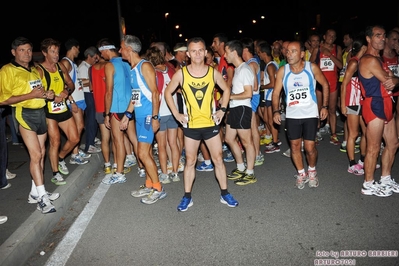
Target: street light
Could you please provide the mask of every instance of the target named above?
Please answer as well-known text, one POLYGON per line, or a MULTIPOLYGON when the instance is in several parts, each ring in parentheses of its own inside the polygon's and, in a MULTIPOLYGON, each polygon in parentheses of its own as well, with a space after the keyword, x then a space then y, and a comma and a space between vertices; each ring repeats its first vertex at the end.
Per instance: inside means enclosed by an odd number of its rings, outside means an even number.
POLYGON ((172 32, 170 28, 169 29, 168 18, 170 14, 171 13, 166 12, 164 15, 165 19, 165 27, 166 31, 170 32, 169 33, 169 38, 168 36, 169 40, 168 43, 172 42, 172 32))

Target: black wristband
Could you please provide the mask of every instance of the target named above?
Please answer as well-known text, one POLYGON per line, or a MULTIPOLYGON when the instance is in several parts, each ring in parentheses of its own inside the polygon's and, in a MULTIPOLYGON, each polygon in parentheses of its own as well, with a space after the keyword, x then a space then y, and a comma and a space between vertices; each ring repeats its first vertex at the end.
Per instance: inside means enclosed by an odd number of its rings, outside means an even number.
POLYGON ((322 106, 322 108, 328 109, 330 107, 328 106, 322 106))
POLYGON ((105 113, 104 111, 103 116, 104 117, 109 116, 111 114, 109 113, 105 113))
POLYGON ((281 110, 275 110, 274 112, 273 110, 273 115, 276 113, 280 113, 281 115, 281 110))

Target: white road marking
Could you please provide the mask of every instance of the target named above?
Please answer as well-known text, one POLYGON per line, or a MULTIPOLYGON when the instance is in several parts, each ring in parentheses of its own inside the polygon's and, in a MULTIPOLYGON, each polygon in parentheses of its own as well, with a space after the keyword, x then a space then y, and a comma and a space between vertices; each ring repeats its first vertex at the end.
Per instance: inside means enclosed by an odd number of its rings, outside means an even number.
POLYGON ((101 183, 81 213, 58 245, 50 257, 47 261, 45 265, 48 266, 64 266, 67 262, 70 256, 75 248, 83 233, 86 229, 88 225, 108 190, 111 185, 106 185, 101 183))

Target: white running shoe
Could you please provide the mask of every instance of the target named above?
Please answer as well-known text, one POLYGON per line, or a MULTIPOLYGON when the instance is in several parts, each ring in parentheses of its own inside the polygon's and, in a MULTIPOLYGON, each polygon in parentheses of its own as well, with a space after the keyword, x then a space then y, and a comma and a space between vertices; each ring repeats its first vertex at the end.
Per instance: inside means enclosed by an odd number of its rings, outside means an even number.
POLYGON ((6 171, 6 179, 9 180, 10 180, 16 177, 16 174, 15 173, 11 173, 7 168, 6 171))
MULTIPOLYGON (((50 201, 52 201, 57 200, 60 196, 60 194, 58 193, 51 193, 46 191, 46 193, 50 201)), ((39 202, 40 200, 38 196, 34 196, 30 194, 29 193, 28 199, 28 203, 34 204, 39 202)))
POLYGON ((162 184, 166 184, 171 183, 171 179, 170 179, 168 174, 161 173, 160 175, 159 173, 159 180, 162 184))
POLYGON ((125 174, 122 174, 116 173, 112 175, 106 175, 102 181, 102 183, 109 185, 110 185, 118 183, 125 183, 127 179, 126 180, 125 174))
POLYGON ((131 192, 131 196, 136 197, 141 197, 146 196, 150 194, 152 190, 152 188, 148 188, 144 185, 141 185, 139 189, 131 192))
POLYGON ((61 172, 64 175, 68 175, 69 173, 69 171, 66 165, 66 163, 63 159, 63 161, 59 161, 58 169, 60 173, 61 172))
POLYGON ((90 145, 88 149, 88 153, 98 153, 102 151, 101 148, 91 145, 90 145))
POLYGON ((148 196, 141 199, 141 202, 145 204, 152 204, 156 202, 161 199, 165 198, 167 194, 166 193, 164 190, 164 188, 163 187, 161 191, 155 190, 157 189, 152 189, 152 190, 148 196))
POLYGON ((361 193, 365 195, 374 195, 380 197, 387 197, 392 195, 392 190, 387 188, 386 186, 381 185, 381 183, 379 182, 374 182, 364 182, 361 191, 361 193))

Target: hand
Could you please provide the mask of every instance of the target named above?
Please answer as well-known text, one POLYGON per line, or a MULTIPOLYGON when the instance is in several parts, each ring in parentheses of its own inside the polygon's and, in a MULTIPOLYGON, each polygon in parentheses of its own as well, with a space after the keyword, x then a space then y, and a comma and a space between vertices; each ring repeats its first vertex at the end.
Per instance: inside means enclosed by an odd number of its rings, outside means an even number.
POLYGON ((55 94, 53 90, 50 90, 46 92, 46 99, 51 101, 54 100, 55 96, 55 94))
POLYGON ((222 117, 223 119, 225 113, 223 111, 219 110, 217 111, 213 114, 212 115, 213 120, 217 126, 218 125, 219 125, 222 120, 222 117))
POLYGON ((279 124, 277 125, 281 125, 281 114, 279 112, 275 112, 273 115, 273 119, 274 123, 279 124))
POLYGON ((176 118, 179 123, 180 123, 184 126, 186 126, 188 122, 188 116, 184 114, 181 114, 179 113, 176 118))
POLYGON ((31 93, 32 98, 41 98, 41 99, 45 98, 46 92, 45 92, 43 87, 41 85, 39 88, 39 86, 31 90, 30 95, 31 93))
POLYGON ((111 129, 110 118, 109 114, 108 116, 105 116, 104 119, 104 125, 107 127, 105 128, 111 129))
POLYGON ((152 120, 152 124, 153 132, 155 133, 159 130, 160 126, 160 123, 158 119, 154 119, 152 120))
POLYGON ((64 98, 60 96, 55 95, 54 98, 54 100, 52 100, 56 103, 59 103, 65 100, 64 99, 64 98))
POLYGON ((66 94, 66 89, 65 89, 58 95, 64 99, 67 99, 69 95, 68 94, 67 92, 66 94))
POLYGON ((325 120, 327 118, 328 114, 328 109, 324 108, 322 108, 320 112, 320 120, 325 120))
POLYGON ((320 52, 324 54, 329 57, 331 56, 331 54, 330 50, 324 47, 321 47, 320 50, 320 52))
POLYGON ((347 116, 347 107, 346 106, 342 106, 342 103, 341 105, 341 113, 345 116, 347 116))
POLYGON ((119 127, 119 129, 123 131, 127 129, 128 128, 129 118, 128 118, 124 115, 120 122, 119 127))
POLYGON ((392 77, 387 77, 387 79, 383 82, 383 86, 384 86, 386 90, 391 91, 395 88, 395 85, 393 81, 392 77))

